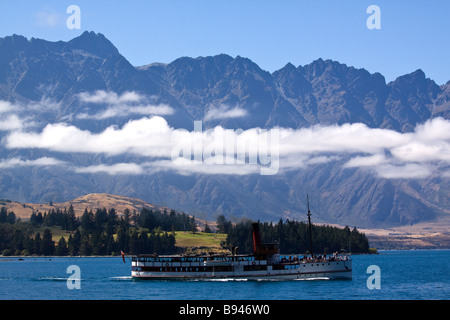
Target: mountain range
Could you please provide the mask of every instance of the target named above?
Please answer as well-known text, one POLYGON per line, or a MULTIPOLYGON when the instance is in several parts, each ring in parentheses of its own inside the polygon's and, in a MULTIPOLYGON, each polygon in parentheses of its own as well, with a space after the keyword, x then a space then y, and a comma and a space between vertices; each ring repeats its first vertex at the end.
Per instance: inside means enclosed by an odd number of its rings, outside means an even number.
MULTIPOLYGON (((297 67, 290 63, 272 73, 262 69, 248 58, 223 54, 205 57, 182 57, 170 63, 153 63, 143 66, 133 66, 103 34, 88 31, 69 41, 53 42, 16 35, 0 38, 0 197, 22 202, 62 202, 90 193, 109 193, 133 197, 186 212, 200 218, 212 220, 220 213, 230 218, 244 218, 276 221, 282 218, 305 219, 307 193, 316 221, 368 227, 396 226, 436 220, 450 215, 448 142, 450 138, 444 135, 439 145, 443 149, 426 158, 414 153, 417 158, 407 160, 417 138, 426 145, 431 133, 446 127, 450 118, 450 81, 439 86, 420 69, 387 83, 382 75, 329 60, 318 59, 306 65, 297 67), (56 132, 70 129, 74 138, 81 136, 94 139, 112 132, 121 133, 144 118, 165 120, 162 129, 193 131, 195 121, 202 120, 203 130, 218 128, 240 129, 249 132, 255 128, 282 128, 281 136, 292 134, 307 144, 307 137, 333 129, 340 134, 345 130, 353 132, 352 140, 367 132, 391 136, 400 141, 407 140, 406 145, 370 148, 379 142, 377 136, 363 141, 354 150, 347 146, 341 151, 332 142, 325 150, 290 154, 293 168, 274 175, 185 172, 170 169, 156 170, 145 152, 135 152, 131 146, 120 152, 112 151, 116 146, 113 141, 110 152, 101 144, 86 151, 90 145, 70 147, 71 139, 57 145, 44 141, 46 132, 56 132), (374 161, 378 164, 368 168, 367 161, 374 161), (152 170, 141 171, 144 165, 151 166, 152 170)), ((151 153, 152 161, 159 161, 163 156, 151 153)), ((330 142, 333 135, 326 136, 320 143, 330 142)))

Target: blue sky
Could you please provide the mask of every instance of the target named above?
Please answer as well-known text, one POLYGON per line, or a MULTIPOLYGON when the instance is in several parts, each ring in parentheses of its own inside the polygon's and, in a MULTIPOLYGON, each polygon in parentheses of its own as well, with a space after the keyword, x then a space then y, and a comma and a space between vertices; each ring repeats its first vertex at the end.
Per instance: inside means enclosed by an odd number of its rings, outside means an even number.
POLYGON ((388 82, 399 76, 421 69, 432 79, 440 85, 450 80, 449 38, 450 24, 450 1, 442 0, 427 1, 411 0, 385 1, 381 0, 317 1, 212 0, 104 1, 51 0, 29 1, 16 0, 0 2, 0 37, 17 34, 54 41, 61 40, 67 41, 87 30, 103 33, 134 66, 158 62, 168 63, 181 56, 199 57, 224 53, 234 56, 238 55, 249 58, 265 70, 273 72, 290 62, 297 66, 308 64, 319 58, 336 60, 351 66, 383 74, 388 82), (81 29, 70 30, 66 27, 67 7, 74 4, 81 8, 81 29), (369 30, 365 24, 370 15, 365 10, 372 4, 379 6, 381 13, 381 30, 369 30))

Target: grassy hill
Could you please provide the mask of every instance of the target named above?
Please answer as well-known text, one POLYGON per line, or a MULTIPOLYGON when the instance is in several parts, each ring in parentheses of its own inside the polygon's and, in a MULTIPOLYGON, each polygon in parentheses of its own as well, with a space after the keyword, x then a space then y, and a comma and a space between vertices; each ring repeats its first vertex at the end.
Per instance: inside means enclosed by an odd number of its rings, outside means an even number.
MULTIPOLYGON (((6 200, 0 200, 0 207, 5 207, 9 211, 13 211, 17 218, 28 220, 33 212, 47 212, 59 209, 63 210, 68 208, 72 204, 76 216, 79 217, 84 213, 85 209, 94 211, 98 208, 105 208, 107 209, 114 208, 119 215, 122 215, 125 210, 129 209, 132 213, 135 209, 138 213, 144 207, 161 211, 167 210, 169 213, 172 208, 157 205, 139 199, 123 196, 101 193, 91 193, 65 202, 57 203, 47 203, 43 204, 31 203, 22 203, 6 200)), ((203 231, 206 221, 201 219, 196 218, 196 221, 199 231, 203 231)), ((215 230, 216 221, 207 221, 209 227, 213 230, 215 230)))
POLYGON ((53 209, 66 209, 71 205, 73 206, 75 214, 77 217, 81 216, 86 208, 94 211, 98 208, 104 208, 108 209, 113 208, 121 215, 125 209, 140 211, 144 207, 152 208, 162 210, 166 209, 171 210, 168 208, 149 203, 139 199, 102 193, 94 193, 81 196, 69 201, 58 203, 47 203, 43 204, 29 203, 22 203, 11 201, 0 200, 0 206, 4 206, 10 211, 14 211, 15 214, 22 219, 29 219, 33 211, 36 212, 47 212, 53 209))
POLYGON ((224 251, 220 245, 221 242, 226 240, 226 234, 197 232, 195 233, 190 232, 179 231, 175 232, 176 246, 179 247, 185 248, 187 252, 200 252, 202 251, 207 252, 211 251, 218 252, 224 251))
MULTIPOLYGON (((64 210, 72 206, 77 217, 81 217, 86 209, 95 212, 97 208, 114 208, 120 217, 127 208, 131 212, 135 211, 139 213, 144 208, 152 209, 163 212, 166 210, 170 212, 171 208, 164 207, 149 203, 139 199, 102 193, 95 193, 82 196, 66 202, 38 204, 32 203, 21 203, 8 200, 0 200, 0 207, 4 207, 9 211, 13 211, 17 217, 24 221, 28 220, 33 212, 39 212, 44 213, 53 210, 64 210)), ((182 248, 188 252, 218 252, 222 251, 220 243, 226 239, 226 234, 207 233, 203 232, 206 221, 196 218, 197 232, 194 233, 190 232, 177 231, 175 234, 176 246, 182 248)), ((45 229, 50 229, 53 241, 57 243, 63 236, 67 242, 70 234, 58 226, 48 227, 43 226, 32 229, 34 233, 43 233, 45 229)), ((209 227, 212 231, 216 230, 216 221, 207 221, 209 227)))

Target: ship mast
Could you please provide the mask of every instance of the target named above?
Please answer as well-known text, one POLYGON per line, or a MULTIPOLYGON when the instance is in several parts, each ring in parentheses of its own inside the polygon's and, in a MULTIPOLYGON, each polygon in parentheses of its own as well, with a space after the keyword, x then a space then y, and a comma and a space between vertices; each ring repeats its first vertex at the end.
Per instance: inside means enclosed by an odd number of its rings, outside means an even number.
POLYGON ((309 195, 307 195, 307 207, 308 211, 307 215, 308 217, 309 235, 309 247, 311 256, 313 255, 312 248, 312 230, 311 219, 311 215, 309 205, 309 195))
POLYGON ((303 244, 307 249, 311 255, 312 256, 313 255, 312 246, 312 232, 311 215, 309 205, 309 197, 307 194, 307 204, 308 212, 307 214, 308 218, 309 238, 309 246, 308 246, 299 234, 292 223, 287 218, 286 220, 303 244))

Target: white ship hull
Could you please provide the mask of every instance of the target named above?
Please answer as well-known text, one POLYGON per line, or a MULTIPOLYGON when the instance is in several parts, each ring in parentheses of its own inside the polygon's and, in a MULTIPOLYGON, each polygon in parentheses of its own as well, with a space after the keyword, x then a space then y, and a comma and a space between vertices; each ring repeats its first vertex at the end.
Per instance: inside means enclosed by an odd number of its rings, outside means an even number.
POLYGON ((230 262, 224 261, 216 263, 200 262, 174 262, 140 261, 136 259, 132 263, 132 277, 142 279, 182 279, 186 280, 203 279, 250 279, 258 280, 265 279, 269 280, 274 279, 283 279, 287 280, 304 279, 352 279, 352 260, 346 260, 301 262, 290 264, 267 264, 266 260, 258 261, 248 261, 230 262))

